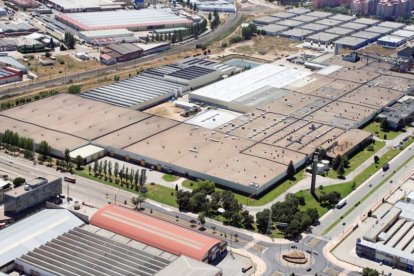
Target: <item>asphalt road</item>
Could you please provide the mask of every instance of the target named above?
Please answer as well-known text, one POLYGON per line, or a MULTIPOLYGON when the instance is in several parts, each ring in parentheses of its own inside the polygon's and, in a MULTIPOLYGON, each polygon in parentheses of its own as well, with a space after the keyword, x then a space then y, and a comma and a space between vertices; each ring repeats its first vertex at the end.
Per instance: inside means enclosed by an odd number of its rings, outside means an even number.
POLYGON ((335 227, 324 236, 328 238, 333 238, 337 236, 347 229, 347 227, 356 221, 361 215, 366 214, 373 205, 380 200, 394 187, 414 170, 414 160, 408 163, 406 167, 398 171, 394 172, 403 162, 411 157, 414 153, 413 146, 412 145, 404 150, 390 162, 390 169, 385 172, 380 169, 375 173, 366 181, 347 197, 347 203, 342 209, 334 209, 330 211, 321 219, 321 223, 317 227, 313 228, 313 233, 320 235, 334 222, 343 215, 367 194, 371 190, 378 185, 388 176, 394 175, 367 199, 364 201, 347 216, 335 227))
POLYGON ((14 95, 38 89, 51 87, 68 83, 70 79, 74 83, 82 80, 92 78, 96 76, 108 73, 112 71, 116 71, 130 67, 136 66, 142 63, 152 60, 183 52, 190 49, 195 48, 196 44, 203 44, 215 39, 235 26, 241 18, 241 13, 235 13, 230 15, 227 21, 225 22, 218 28, 213 31, 206 33, 195 40, 191 40, 182 44, 174 45, 171 49, 161 53, 126 62, 87 71, 61 77, 49 80, 41 81, 36 81, 20 86, 10 87, 10 86, 0 89, 0 95, 4 96, 7 95, 14 95))

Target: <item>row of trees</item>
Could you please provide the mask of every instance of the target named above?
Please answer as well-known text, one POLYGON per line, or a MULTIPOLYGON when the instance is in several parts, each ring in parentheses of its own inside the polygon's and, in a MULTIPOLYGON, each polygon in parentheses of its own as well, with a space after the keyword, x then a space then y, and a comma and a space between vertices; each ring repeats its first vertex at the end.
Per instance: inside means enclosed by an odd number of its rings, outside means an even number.
POLYGON ((307 229, 318 222, 319 216, 318 212, 315 208, 311 208, 305 211, 300 211, 299 205, 300 206, 305 204, 305 198, 297 196, 293 194, 287 194, 284 201, 275 203, 270 209, 266 209, 256 214, 256 221, 259 232, 266 234, 271 234, 270 230, 274 228, 273 225, 277 228, 282 231, 286 238, 294 238, 307 229))
POLYGON ((29 96, 21 97, 17 98, 13 100, 4 101, 0 103, 0 110, 4 110, 27 103, 55 95, 57 94, 57 90, 50 90, 48 91, 43 91, 37 94, 29 96))
POLYGON ((174 44, 175 43, 183 41, 183 39, 190 36, 194 36, 197 39, 198 35, 205 31, 207 27, 207 22, 204 18, 199 24, 195 24, 190 27, 190 28, 182 30, 175 31, 171 33, 164 33, 166 34, 158 33, 153 33, 150 35, 148 34, 145 39, 148 44, 148 42, 163 41, 169 41, 174 44))
POLYGON ((216 10, 214 10, 213 15, 209 14, 208 18, 210 22, 210 28, 214 30, 216 28, 221 24, 221 22, 218 11, 216 10))
MULTIPOLYGON (((14 151, 20 150, 19 148, 23 150, 25 158, 32 159, 34 158, 33 152, 34 146, 34 142, 31 138, 27 138, 23 136, 21 136, 16 132, 9 130, 5 130, 4 134, 0 134, 0 141, 2 145, 8 147, 9 150, 14 151)), ((49 144, 45 141, 41 141, 36 147, 36 151, 40 154, 39 156, 39 160, 42 161, 46 160, 47 156, 51 154, 51 148, 49 144)))
POLYGON ((92 174, 92 170, 95 177, 103 177, 111 182, 115 180, 115 183, 122 185, 124 185, 128 188, 133 189, 137 191, 146 192, 144 185, 147 179, 146 174, 146 170, 142 169, 140 174, 139 169, 135 170, 125 166, 124 164, 121 168, 119 162, 112 163, 112 161, 104 160, 105 161, 95 161, 92 168, 91 164, 88 167, 89 174, 92 174))
POLYGON ((247 210, 243 210, 242 206, 235 197, 232 191, 227 190, 220 192, 215 190, 215 186, 213 182, 207 181, 198 181, 196 188, 191 191, 178 190, 176 194, 176 199, 180 210, 189 211, 195 213, 203 213, 203 215, 210 217, 214 217, 221 214, 225 220, 225 223, 237 227, 243 227, 247 229, 253 229, 252 225, 254 222, 254 218, 247 210), (218 212, 221 208, 225 211, 218 212))

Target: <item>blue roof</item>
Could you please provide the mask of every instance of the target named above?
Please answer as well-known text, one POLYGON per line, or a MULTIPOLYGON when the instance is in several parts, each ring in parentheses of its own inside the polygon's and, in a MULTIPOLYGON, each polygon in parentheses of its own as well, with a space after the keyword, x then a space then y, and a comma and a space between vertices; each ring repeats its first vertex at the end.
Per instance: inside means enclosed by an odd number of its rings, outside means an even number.
POLYGON ((8 263, 34 249, 43 245, 49 241, 68 231, 84 224, 84 222, 65 209, 45 209, 10 226, 0 231, 0 267, 8 263))

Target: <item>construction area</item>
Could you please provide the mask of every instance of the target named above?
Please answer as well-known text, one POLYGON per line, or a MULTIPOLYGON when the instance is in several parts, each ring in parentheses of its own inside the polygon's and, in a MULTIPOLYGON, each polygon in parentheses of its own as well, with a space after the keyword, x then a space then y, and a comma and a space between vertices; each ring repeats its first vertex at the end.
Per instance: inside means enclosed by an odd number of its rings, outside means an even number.
POLYGON ((340 48, 345 48, 355 50, 375 42, 382 46, 389 48, 396 48, 403 45, 414 37, 414 33, 410 27, 400 23, 367 19, 364 18, 358 19, 354 16, 335 15, 328 12, 310 12, 310 10, 305 13, 299 14, 288 10, 284 12, 280 12, 262 17, 256 18, 252 21, 257 25, 259 30, 264 30, 266 34, 286 38, 297 41, 304 41, 321 46, 334 45, 340 48))

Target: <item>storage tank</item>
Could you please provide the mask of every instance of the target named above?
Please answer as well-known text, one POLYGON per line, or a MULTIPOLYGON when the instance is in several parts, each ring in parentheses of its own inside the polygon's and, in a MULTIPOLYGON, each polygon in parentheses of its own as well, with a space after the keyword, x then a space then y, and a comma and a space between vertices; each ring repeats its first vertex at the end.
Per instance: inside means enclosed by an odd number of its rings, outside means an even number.
POLYGON ((320 173, 324 173, 325 169, 325 168, 324 164, 320 163, 318 163, 317 166, 317 173, 319 174, 320 173))
POLYGON ((329 160, 322 160, 321 162, 324 166, 324 170, 328 170, 329 168, 329 164, 330 164, 329 160))

